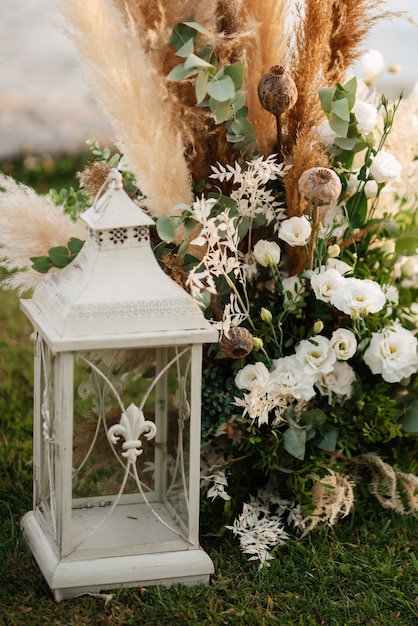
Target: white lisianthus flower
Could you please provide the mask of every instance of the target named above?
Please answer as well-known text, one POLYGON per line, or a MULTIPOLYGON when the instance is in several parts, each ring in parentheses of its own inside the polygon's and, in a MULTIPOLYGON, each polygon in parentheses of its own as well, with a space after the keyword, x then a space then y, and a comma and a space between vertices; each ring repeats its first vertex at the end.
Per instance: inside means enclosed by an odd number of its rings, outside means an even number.
POLYGON ((253 249, 253 253, 254 257, 258 263, 264 267, 267 267, 275 265, 279 263, 281 255, 281 250, 277 243, 271 241, 263 240, 259 240, 255 245, 253 249))
POLYGON ((247 365, 237 372, 235 379, 235 384, 238 389, 252 390, 256 386, 261 386, 265 388, 268 386, 270 375, 268 369, 262 362, 258 361, 257 363, 247 365))
POLYGON ((330 268, 316 273, 312 274, 310 281, 313 290, 317 299, 325 302, 329 302, 333 296, 340 288, 345 279, 335 268, 330 268))
POLYGON ((361 279, 350 277, 344 279, 337 290, 332 293, 330 300, 331 304, 341 311, 351 316, 355 310, 359 314, 369 313, 375 313, 381 310, 384 306, 386 301, 386 297, 378 283, 369 279, 361 279))
POLYGON ((314 384, 315 378, 313 374, 307 375, 300 366, 300 362, 295 355, 292 355, 273 360, 273 368, 271 372, 271 381, 275 387, 277 385, 276 393, 282 395, 290 395, 297 399, 309 400, 315 396, 314 384))
POLYGON ((398 182, 401 178, 402 166, 392 154, 384 150, 380 150, 374 157, 369 169, 371 175, 377 183, 389 183, 398 182))
POLYGON ((393 304, 399 304, 399 291, 395 285, 389 285, 384 288, 384 290, 385 296, 387 301, 393 304))
POLYGON ((325 374, 331 372, 336 361, 336 357, 334 352, 330 347, 330 341, 325 337, 321 335, 315 335, 310 339, 301 341, 296 348, 295 353, 297 358, 306 374, 325 374))
POLYGON ((353 384, 356 378, 354 370, 348 363, 337 361, 335 364, 333 369, 330 373, 322 375, 316 382, 316 386, 322 396, 327 396, 329 404, 333 403, 334 396, 350 398, 352 393, 353 384))
POLYGON ((372 104, 360 101, 356 101, 351 111, 355 114, 357 122, 357 127, 358 131, 362 134, 366 134, 372 131, 376 127, 377 123, 377 117, 378 115, 377 108, 372 104))
POLYGON ((376 78, 382 71, 385 65, 384 58, 382 54, 379 50, 373 49, 368 49, 362 56, 360 60, 362 69, 363 79, 366 83, 373 82, 376 78))
POLYGON ((328 258, 327 263, 327 269, 332 268, 336 270, 343 276, 346 274, 350 273, 352 271, 352 267, 348 264, 347 263, 336 258, 328 258))
POLYGON ((417 372, 418 370, 418 340, 410 331, 406 329, 398 322, 395 322, 380 332, 372 333, 371 341, 364 354, 364 360, 373 374, 380 374, 385 381, 391 383, 399 382, 417 372))
POLYGON ((400 272, 402 280, 402 287, 409 288, 418 288, 418 255, 412 255, 407 257, 403 257, 403 261, 400 267, 400 272))
POLYGON ((339 328, 333 332, 330 341, 330 348, 334 351, 338 361, 344 361, 349 359, 355 354, 357 347, 357 341, 353 332, 347 329, 339 328))
POLYGON ((311 232, 311 226, 307 217, 303 215, 299 217, 295 216, 281 222, 279 234, 279 238, 292 246, 303 246, 308 242, 311 232))

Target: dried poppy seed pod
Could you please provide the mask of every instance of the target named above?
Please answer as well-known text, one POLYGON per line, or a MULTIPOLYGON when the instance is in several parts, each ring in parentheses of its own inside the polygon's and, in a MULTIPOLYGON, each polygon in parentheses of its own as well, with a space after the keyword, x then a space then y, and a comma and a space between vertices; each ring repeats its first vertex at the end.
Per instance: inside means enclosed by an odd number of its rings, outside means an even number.
POLYGON ((281 117, 284 112, 292 108, 297 100, 298 94, 295 82, 282 66, 277 65, 271 67, 269 71, 260 80, 258 84, 258 95, 260 102, 264 109, 276 116, 277 150, 279 163, 283 161, 282 150, 282 138, 281 117))
POLYGON ((219 344, 221 350, 227 357, 235 359, 241 358, 246 356, 253 350, 253 339, 251 333, 246 328, 240 327, 230 329, 228 339, 224 334, 222 337, 219 344))
POLYGON ((298 183, 299 192, 304 199, 312 206, 323 206, 328 205, 337 200, 341 193, 342 187, 340 179, 333 169, 322 167, 314 167, 305 171, 300 177, 298 183))
POLYGON ((258 96, 261 104, 266 110, 276 116, 280 115, 293 107, 297 100, 298 94, 295 82, 290 75, 282 66, 277 65, 271 67, 269 71, 261 78, 258 84, 258 96))

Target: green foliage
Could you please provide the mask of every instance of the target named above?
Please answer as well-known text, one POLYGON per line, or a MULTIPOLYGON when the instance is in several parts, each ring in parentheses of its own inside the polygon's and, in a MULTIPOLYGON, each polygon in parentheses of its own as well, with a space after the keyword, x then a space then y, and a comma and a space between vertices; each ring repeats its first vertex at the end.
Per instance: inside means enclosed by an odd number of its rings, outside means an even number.
POLYGON ((245 93, 242 88, 244 74, 243 63, 237 62, 220 67, 212 49, 207 46, 196 52, 196 39, 198 33, 206 32, 204 28, 192 20, 188 20, 174 27, 170 43, 176 47, 176 56, 186 59, 182 62, 175 66, 167 77, 174 81, 180 81, 195 76, 195 90, 197 106, 209 107, 216 124, 225 124, 227 141, 233 144, 233 148, 244 153, 251 153, 255 147, 255 134, 254 129, 247 117, 248 112, 245 106, 245 93))
POLYGON ((79 253, 85 242, 73 236, 68 242, 67 246, 57 246, 49 249, 46 256, 31 257, 32 265, 32 269, 33 269, 41 273, 46 273, 53 267, 60 269, 71 263, 79 253))
POLYGON ((76 221, 79 215, 87 209, 91 204, 91 198, 79 190, 74 190, 73 186, 68 188, 61 188, 60 190, 52 189, 49 190, 49 195, 54 203, 59 206, 62 206, 64 213, 68 215, 74 221, 76 221))
POLYGON ((204 367, 202 377, 202 437, 204 442, 215 433, 218 426, 229 419, 234 411, 234 397, 237 393, 233 377, 229 371, 222 367, 222 361, 204 367))

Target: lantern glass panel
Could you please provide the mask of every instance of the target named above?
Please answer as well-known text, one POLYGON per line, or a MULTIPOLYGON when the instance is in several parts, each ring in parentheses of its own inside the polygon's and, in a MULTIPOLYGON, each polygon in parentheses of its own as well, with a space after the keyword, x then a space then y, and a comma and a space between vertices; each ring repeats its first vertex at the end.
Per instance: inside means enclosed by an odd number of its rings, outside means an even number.
POLYGON ((50 538, 56 541, 58 520, 57 516, 58 508, 56 480, 56 440, 55 435, 56 431, 55 390, 55 357, 43 340, 38 337, 36 341, 35 375, 39 382, 35 389, 35 399, 34 476, 34 505, 37 510, 38 518, 43 528, 50 538))
POLYGON ((191 368, 191 346, 77 352, 74 357, 74 418, 72 464, 72 501, 70 551, 82 552, 87 558, 99 550, 103 554, 107 544, 109 554, 122 554, 141 550, 141 544, 148 553, 153 542, 155 551, 184 549, 184 544, 190 542, 189 479, 191 368), (108 534, 115 526, 115 518, 120 531, 117 538, 108 534), (156 532, 158 539, 158 546, 154 536, 156 532))

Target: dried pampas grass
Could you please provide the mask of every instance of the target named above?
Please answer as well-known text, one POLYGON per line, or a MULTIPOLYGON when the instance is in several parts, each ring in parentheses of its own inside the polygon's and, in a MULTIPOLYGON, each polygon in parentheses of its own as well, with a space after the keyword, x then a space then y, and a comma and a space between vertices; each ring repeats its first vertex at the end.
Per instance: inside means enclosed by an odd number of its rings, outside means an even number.
POLYGON ((150 212, 155 216, 169 212, 178 203, 190 203, 192 199, 190 175, 183 153, 183 147, 174 113, 164 85, 154 69, 144 48, 139 33, 131 19, 128 26, 114 3, 97 0, 55 0, 56 5, 66 21, 63 29, 75 45, 82 61, 85 78, 93 95, 115 129, 117 146, 125 156, 141 190, 145 194, 150 212))
POLYGON ((3 259, 2 266, 9 270, 19 270, 4 281, 1 285, 6 288, 14 289, 20 294, 34 288, 44 276, 34 270, 28 269, 31 265, 30 257, 45 255, 50 248, 61 245, 66 246, 71 237, 85 238, 85 229, 81 222, 75 223, 56 206, 48 196, 40 196, 32 189, 16 182, 13 178, 0 174, 0 188, 5 189, 0 194, 0 255, 3 259))

